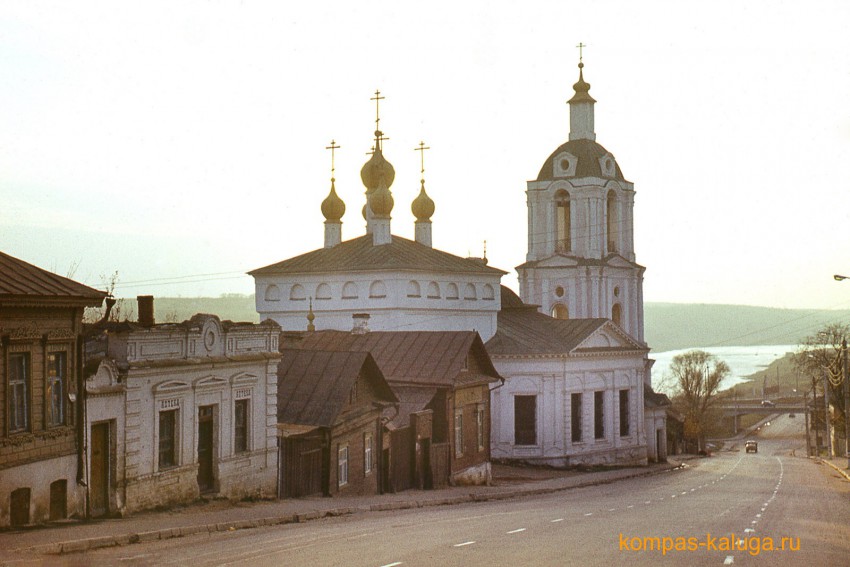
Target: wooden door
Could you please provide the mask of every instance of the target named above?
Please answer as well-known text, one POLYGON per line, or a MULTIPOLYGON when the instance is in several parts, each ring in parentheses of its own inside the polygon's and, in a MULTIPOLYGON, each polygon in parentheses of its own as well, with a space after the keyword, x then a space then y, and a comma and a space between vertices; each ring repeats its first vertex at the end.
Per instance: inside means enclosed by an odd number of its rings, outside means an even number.
POLYGON ((91 516, 97 517, 107 515, 109 511, 109 502, 110 454, 109 423, 100 423, 91 426, 91 463, 89 503, 91 516))
POLYGON ((198 410, 198 447, 197 445, 199 467, 197 479, 199 488, 201 492, 209 492, 214 490, 213 457, 213 434, 214 430, 213 415, 213 406, 201 406, 198 410))

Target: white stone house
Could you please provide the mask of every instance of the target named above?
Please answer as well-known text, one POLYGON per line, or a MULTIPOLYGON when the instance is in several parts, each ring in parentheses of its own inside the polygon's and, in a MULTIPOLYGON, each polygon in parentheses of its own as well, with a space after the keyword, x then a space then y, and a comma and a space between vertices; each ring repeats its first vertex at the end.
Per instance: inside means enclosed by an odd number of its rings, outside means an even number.
POLYGON ((261 324, 223 322, 213 315, 196 315, 189 320, 174 324, 153 324, 152 300, 148 308, 140 299, 140 322, 108 324, 87 345, 87 369, 85 411, 87 443, 87 479, 90 514, 96 516, 130 513, 149 508, 194 500, 203 494, 234 499, 276 496, 277 482, 276 409, 279 326, 270 320, 261 324))

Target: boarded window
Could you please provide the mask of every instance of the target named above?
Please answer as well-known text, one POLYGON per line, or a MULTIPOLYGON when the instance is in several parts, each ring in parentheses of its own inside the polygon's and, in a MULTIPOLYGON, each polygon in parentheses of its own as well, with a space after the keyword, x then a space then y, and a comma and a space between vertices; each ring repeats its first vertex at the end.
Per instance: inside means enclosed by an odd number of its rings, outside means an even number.
POLYGON ((515 445, 536 445, 536 396, 532 395, 519 395, 514 397, 515 437, 515 445))
POLYGON ((573 393, 571 396, 571 436, 572 442, 582 442, 582 393, 573 393))
POLYGON ((10 503, 10 522, 12 527, 28 525, 30 521, 30 507, 31 491, 29 487, 17 489, 11 492, 10 503))
POLYGON ((234 452, 239 453, 247 451, 249 447, 248 440, 248 399, 240 399, 235 401, 234 412, 234 452))
POLYGON ((49 520, 56 520, 65 519, 67 516, 67 480, 62 479, 51 482, 50 489, 50 497, 49 520))
POLYGON ((604 426, 604 391, 596 391, 594 394, 594 435, 595 439, 601 439, 605 437, 604 426))
POLYGON ((630 432, 629 394, 629 390, 620 390, 619 395, 619 408, 620 430, 620 436, 628 436, 630 432))
POLYGON ((161 411, 159 417, 159 451, 158 459, 159 469, 163 469, 176 466, 177 462, 176 455, 176 434, 177 410, 161 411))

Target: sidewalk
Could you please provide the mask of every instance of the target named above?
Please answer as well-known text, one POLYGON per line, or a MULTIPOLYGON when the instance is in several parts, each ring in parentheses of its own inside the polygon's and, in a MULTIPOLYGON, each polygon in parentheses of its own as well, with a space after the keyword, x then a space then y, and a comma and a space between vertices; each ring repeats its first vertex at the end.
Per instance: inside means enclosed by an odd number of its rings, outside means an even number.
POLYGON ((567 471, 494 465, 494 484, 489 486, 450 487, 445 489, 424 491, 412 490, 394 494, 324 498, 318 497, 299 499, 233 503, 226 501, 200 502, 166 511, 140 513, 129 518, 63 522, 59 524, 18 531, 0 532, 0 564, 26 555, 74 553, 105 547, 181 537, 197 533, 208 533, 308 521, 320 518, 386 510, 395 510, 498 500, 550 493, 569 489, 609 483, 622 479, 667 472, 682 465, 670 458, 670 462, 640 467, 587 472, 567 471))
POLYGON ((834 469, 847 480, 850 481, 850 469, 847 468, 848 462, 847 458, 843 457, 834 457, 831 459, 823 457, 812 457, 834 469))

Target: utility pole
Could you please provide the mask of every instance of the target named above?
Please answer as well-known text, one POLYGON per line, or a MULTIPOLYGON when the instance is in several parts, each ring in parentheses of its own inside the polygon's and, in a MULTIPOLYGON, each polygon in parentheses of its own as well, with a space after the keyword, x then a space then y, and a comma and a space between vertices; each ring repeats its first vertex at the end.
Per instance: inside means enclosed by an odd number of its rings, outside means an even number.
POLYGON ((805 427, 806 439, 807 457, 812 455, 810 439, 809 422, 808 394, 807 390, 804 397, 804 403, 805 427))
POLYGON ((850 469, 850 414, 847 410, 848 400, 850 400, 850 387, 848 387, 847 370, 847 339, 841 339, 841 379, 844 383, 844 456, 847 457, 847 468, 850 469))
POLYGON ((823 371, 824 383, 824 408, 825 413, 824 418, 827 449, 827 455, 830 460, 834 457, 832 439, 830 433, 829 397, 829 370, 825 368, 823 371))

